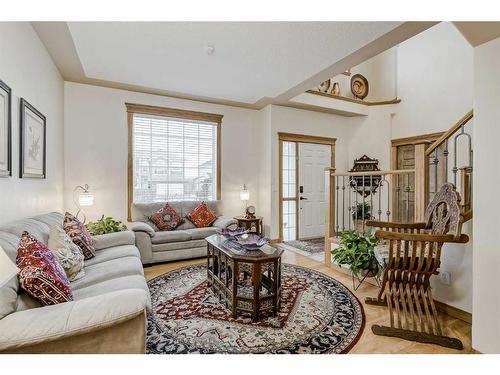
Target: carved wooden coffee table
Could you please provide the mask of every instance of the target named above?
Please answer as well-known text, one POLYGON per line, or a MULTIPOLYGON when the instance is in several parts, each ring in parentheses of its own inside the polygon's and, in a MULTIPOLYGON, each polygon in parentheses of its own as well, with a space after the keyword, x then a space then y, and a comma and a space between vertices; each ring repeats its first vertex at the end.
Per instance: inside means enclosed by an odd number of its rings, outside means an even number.
POLYGON ((247 250, 241 247, 237 242, 219 234, 215 234, 207 238, 207 281, 214 294, 225 304, 226 308, 231 309, 234 319, 239 313, 251 315, 253 321, 257 321, 263 312, 271 312, 275 317, 280 306, 281 280, 281 257, 283 250, 267 245, 262 246, 259 250, 247 250))

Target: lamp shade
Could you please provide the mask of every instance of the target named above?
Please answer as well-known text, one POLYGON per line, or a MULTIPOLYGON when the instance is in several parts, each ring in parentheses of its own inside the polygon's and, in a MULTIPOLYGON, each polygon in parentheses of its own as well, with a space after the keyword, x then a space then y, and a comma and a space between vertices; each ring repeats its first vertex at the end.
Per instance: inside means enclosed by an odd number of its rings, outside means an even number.
POLYGON ((94 195, 87 191, 86 191, 79 193, 78 201, 80 206, 92 206, 94 203, 94 195))
POLYGON ((248 191, 246 187, 244 184, 243 188, 240 193, 240 199, 243 201, 248 201, 250 200, 250 196, 249 189, 248 191))
POLYGON ((4 285, 16 275, 19 271, 18 267, 12 262, 5 252, 1 246, 0 249, 0 288, 4 285))

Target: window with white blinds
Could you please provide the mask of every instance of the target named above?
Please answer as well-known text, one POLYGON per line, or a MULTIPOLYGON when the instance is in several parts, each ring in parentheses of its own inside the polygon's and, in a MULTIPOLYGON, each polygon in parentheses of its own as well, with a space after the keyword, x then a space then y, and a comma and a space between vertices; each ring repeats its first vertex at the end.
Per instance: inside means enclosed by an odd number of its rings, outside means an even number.
POLYGON ((212 122, 134 113, 132 125, 133 147, 133 202, 138 203, 143 203, 179 200, 217 200, 217 140, 218 122, 212 122))

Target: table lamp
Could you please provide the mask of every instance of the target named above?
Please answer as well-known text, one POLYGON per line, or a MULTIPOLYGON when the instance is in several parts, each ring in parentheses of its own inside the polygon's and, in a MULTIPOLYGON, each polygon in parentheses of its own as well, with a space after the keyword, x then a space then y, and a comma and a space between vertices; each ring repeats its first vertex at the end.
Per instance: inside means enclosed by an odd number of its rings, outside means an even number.
POLYGON ((89 190, 90 188, 88 184, 83 185, 85 186, 76 186, 74 190, 74 199, 75 203, 78 208, 78 210, 75 217, 79 219, 80 213, 83 217, 83 224, 86 220, 86 215, 82 207, 92 206, 94 203, 94 196, 89 190), (79 191, 78 195, 78 199, 75 198, 75 194, 79 191))

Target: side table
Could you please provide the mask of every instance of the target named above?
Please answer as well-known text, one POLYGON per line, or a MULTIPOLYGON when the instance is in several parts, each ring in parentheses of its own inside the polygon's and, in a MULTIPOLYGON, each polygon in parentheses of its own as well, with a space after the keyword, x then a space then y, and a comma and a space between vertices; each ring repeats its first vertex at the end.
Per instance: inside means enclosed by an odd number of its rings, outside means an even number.
POLYGON ((251 217, 253 218, 248 218, 244 216, 238 216, 233 218, 236 219, 238 223, 237 225, 248 230, 252 233, 257 233, 255 234, 262 235, 263 233, 263 217, 259 216, 251 217))

